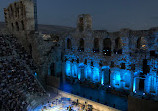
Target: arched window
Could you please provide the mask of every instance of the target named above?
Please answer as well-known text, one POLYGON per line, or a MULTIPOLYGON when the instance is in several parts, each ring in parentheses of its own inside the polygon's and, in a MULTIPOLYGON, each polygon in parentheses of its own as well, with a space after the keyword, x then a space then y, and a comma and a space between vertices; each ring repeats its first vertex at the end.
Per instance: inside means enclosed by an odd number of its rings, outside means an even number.
POLYGON ((23 11, 24 7, 22 1, 20 2, 21 12, 21 16, 23 16, 23 11))
POLYGON ((17 16, 19 19, 20 13, 20 11, 19 4, 16 10, 17 10, 17 16))
POLYGON ((23 20, 21 21, 22 29, 23 30, 25 30, 25 28, 23 20))
POLYGON ((79 20, 79 31, 81 31, 81 33, 84 29, 84 23, 83 19, 84 21, 83 17, 80 17, 79 20))
POLYGON ((81 52, 85 51, 84 50, 84 42, 83 38, 80 38, 79 45, 78 51, 79 50, 81 52))
POLYGON ((94 41, 94 47, 93 52, 99 52, 99 38, 95 38, 94 41))
POLYGON ((15 10, 15 17, 17 17, 17 7, 16 3, 14 4, 15 10))
POLYGON ((67 42, 67 49, 71 49, 71 41, 68 37, 67 42))
POLYGON ((11 4, 10 10, 11 12, 10 11, 10 16, 13 16, 14 14, 14 12, 11 4))
POLYGON ((14 30, 14 24, 12 23, 11 22, 12 30, 14 30))
POLYGON ((115 46, 114 53, 117 54, 122 54, 122 44, 123 46, 121 38, 119 37, 115 39, 115 46))
POLYGON ((147 48, 147 43, 144 37, 139 37, 137 41, 137 47, 136 45, 137 49, 146 50, 147 48))
POLYGON ((111 56, 111 42, 110 38, 105 38, 103 41, 103 54, 106 56, 111 56))
POLYGON ((19 31, 19 25, 17 21, 16 24, 16 30, 19 31))
POLYGON ((138 38, 137 43, 137 48, 140 49, 141 47, 141 38, 142 37, 138 38))

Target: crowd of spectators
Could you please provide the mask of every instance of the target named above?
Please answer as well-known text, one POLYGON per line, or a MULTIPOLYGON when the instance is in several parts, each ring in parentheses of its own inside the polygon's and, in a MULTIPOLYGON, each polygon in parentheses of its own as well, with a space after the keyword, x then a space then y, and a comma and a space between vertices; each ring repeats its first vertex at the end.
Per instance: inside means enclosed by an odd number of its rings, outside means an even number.
POLYGON ((17 39, 13 36, 12 35, 8 36, 4 35, 0 35, 0 47, 1 45, 0 52, 0 106, 3 106, 3 110, 16 111, 25 111, 27 107, 30 103, 27 100, 27 96, 25 95, 35 95, 35 94, 40 97, 46 94, 46 93, 33 74, 33 71, 34 73, 36 68, 34 65, 33 60, 29 54, 25 51, 21 44, 17 42, 17 39))
POLYGON ((7 39, 1 36, 0 37, 0 57, 12 55, 12 51, 10 47, 9 46, 7 39))

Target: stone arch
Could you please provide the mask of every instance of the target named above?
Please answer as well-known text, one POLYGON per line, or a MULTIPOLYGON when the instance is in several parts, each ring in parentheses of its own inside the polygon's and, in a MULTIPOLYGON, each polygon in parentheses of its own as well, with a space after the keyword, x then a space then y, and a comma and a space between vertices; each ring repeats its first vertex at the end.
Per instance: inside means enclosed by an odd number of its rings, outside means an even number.
POLYGON ((18 3, 16 10, 17 12, 17 16, 19 19, 20 15, 20 8, 18 3))
POLYGON ((117 54, 122 54, 122 49, 123 45, 122 41, 120 37, 119 37, 115 39, 115 46, 114 53, 117 54))
POLYGON ((18 22, 14 23, 16 24, 16 30, 19 31, 19 26, 18 22))
POLYGON ((22 30, 25 30, 25 27, 23 19, 21 22, 22 30))
POLYGON ((80 38, 79 42, 79 46, 78 50, 81 52, 85 51, 84 50, 84 39, 82 38, 80 38))
POLYGON ((141 47, 141 37, 139 37, 137 41, 137 46, 136 46, 139 50, 141 47))
POLYGON ((17 16, 17 5, 18 4, 14 3, 15 15, 16 18, 17 16))
POLYGON ((20 3, 21 14, 19 15, 23 16, 23 10, 24 8, 22 0, 20 3))
POLYGON ((119 37, 115 39, 115 48, 118 49, 122 49, 122 45, 123 47, 122 42, 122 41, 120 37, 119 37))
POLYGON ((107 56, 111 56, 111 43, 112 45, 111 40, 110 38, 106 38, 104 39, 103 40, 103 54, 107 56))
POLYGON ((79 70, 78 79, 82 81, 84 81, 85 77, 85 68, 83 63, 80 63, 79 66, 79 70))
POLYGON ((108 84, 109 86, 110 82, 110 68, 108 66, 104 66, 103 65, 102 70, 101 83, 104 84, 108 84))
POLYGON ((15 24, 11 23, 12 30, 14 30, 14 25, 15 24))
POLYGON ((78 28, 79 26, 79 31, 81 31, 81 33, 84 29, 84 19, 85 18, 81 17, 79 19, 79 24, 78 28))
POLYGON ((139 49, 146 50, 147 48, 147 43, 144 37, 140 37, 137 39, 137 43, 136 48, 139 49))
POLYGON ((71 47, 71 39, 68 38, 67 41, 67 49, 71 49, 72 45, 71 47))
POLYGON ((94 38, 94 47, 93 51, 98 52, 99 52, 99 38, 94 38))
POLYGON ((10 8, 11 14, 10 16, 13 16, 14 14, 13 8, 11 4, 10 8))

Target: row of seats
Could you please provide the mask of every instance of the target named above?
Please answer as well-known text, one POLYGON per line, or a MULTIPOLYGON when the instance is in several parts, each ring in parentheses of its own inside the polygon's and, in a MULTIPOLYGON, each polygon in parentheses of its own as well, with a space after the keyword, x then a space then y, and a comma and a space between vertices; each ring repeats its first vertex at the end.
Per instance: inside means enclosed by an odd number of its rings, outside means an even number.
POLYGON ((32 72, 35 72, 36 68, 34 65, 33 59, 31 57, 24 49, 24 48, 17 40, 14 36, 10 35, 1 35, 0 38, 0 45, 2 50, 0 52, 0 81, 0 103, 1 105, 0 106, 3 106, 3 109, 11 111, 25 111, 28 105, 30 104, 27 98, 28 98, 28 95, 32 97, 32 95, 38 96, 40 97, 46 95, 46 93, 45 91, 38 82, 32 72))

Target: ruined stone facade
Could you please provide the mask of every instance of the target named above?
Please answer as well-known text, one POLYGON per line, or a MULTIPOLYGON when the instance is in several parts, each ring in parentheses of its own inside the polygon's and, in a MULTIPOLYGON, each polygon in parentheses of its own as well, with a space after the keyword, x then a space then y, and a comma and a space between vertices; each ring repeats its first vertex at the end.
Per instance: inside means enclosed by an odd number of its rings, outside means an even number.
POLYGON ((29 38, 28 35, 31 31, 35 31, 35 26, 34 9, 34 5, 33 1, 27 0, 21 0, 17 1, 9 5, 7 9, 6 7, 4 10, 5 20, 6 26, 8 30, 11 34, 13 34, 22 42, 25 47, 29 47, 27 42, 29 38))
MULTIPOLYGON (((37 73, 42 83, 45 83, 46 76, 48 75, 48 70, 49 62, 53 63, 52 62, 52 61, 56 63, 60 62, 58 58, 61 58, 59 53, 55 57, 55 54, 60 51, 59 45, 60 47, 60 42, 58 42, 59 40, 54 39, 54 38, 50 40, 49 41, 44 39, 44 36, 37 31, 37 27, 36 14, 37 9, 35 9, 36 7, 35 1, 33 0, 19 0, 9 5, 8 7, 4 9, 5 20, 6 26, 8 30, 9 33, 12 34, 17 37, 19 41, 24 47, 32 56, 37 67, 37 73), (53 55, 53 59, 52 57, 53 55)), ((56 69, 56 73, 61 73, 61 68, 60 71, 57 71, 56 69)))
POLYGON ((125 90, 133 92, 139 91, 150 94, 157 95, 158 87, 157 79, 158 69, 158 29, 154 28, 147 30, 138 30, 123 29, 117 32, 109 32, 102 30, 92 30, 92 19, 89 15, 83 14, 79 16, 77 22, 77 31, 69 33, 65 36, 63 36, 63 50, 64 54, 63 61, 63 68, 62 72, 67 76, 63 77, 64 78, 69 77, 76 78, 81 81, 87 81, 101 84, 106 86, 115 88, 116 90, 119 89, 125 90))

